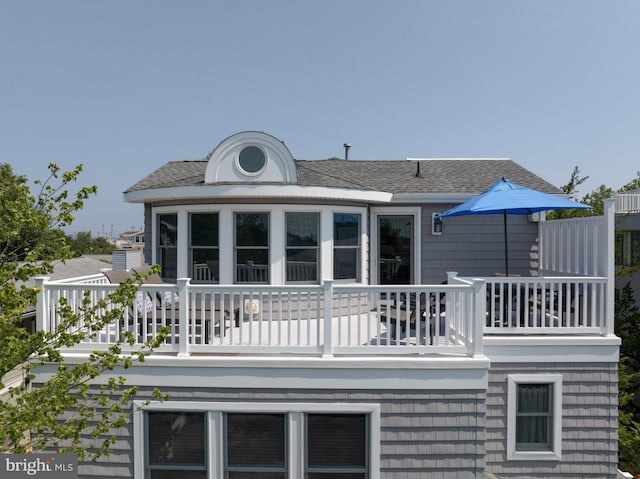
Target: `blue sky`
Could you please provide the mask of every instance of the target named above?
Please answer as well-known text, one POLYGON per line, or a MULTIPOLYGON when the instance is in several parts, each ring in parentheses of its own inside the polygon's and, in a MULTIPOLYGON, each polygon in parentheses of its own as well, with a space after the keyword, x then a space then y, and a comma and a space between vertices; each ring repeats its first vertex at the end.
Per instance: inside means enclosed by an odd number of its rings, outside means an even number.
POLYGON ((200 159, 226 137, 242 130, 262 130, 283 140, 297 159, 319 159, 343 155, 345 142, 351 143, 351 159, 403 159, 407 157, 509 157, 558 186, 567 182, 575 165, 591 179, 579 190, 582 196, 602 184, 618 188, 635 177, 640 165, 640 2, 633 0, 481 1, 477 0, 323 1, 278 0, 140 1, 0 0, 0 161, 12 164, 15 171, 31 178, 45 177, 49 161, 67 168, 83 163, 82 185, 97 184, 100 194, 80 213, 71 231, 118 232, 143 225, 143 207, 122 202, 122 191, 167 161, 200 159))

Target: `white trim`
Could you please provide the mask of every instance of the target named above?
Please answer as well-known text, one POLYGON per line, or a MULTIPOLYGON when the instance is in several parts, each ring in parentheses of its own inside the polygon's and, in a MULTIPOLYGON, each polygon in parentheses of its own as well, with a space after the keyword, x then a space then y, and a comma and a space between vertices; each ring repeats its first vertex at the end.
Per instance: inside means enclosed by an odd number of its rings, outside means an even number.
POLYGON ((366 203, 391 203, 394 194, 388 192, 312 186, 303 186, 287 184, 239 184, 207 185, 161 188, 131 191, 124 193, 124 201, 131 203, 150 203, 162 201, 198 200, 211 201, 213 197, 217 200, 246 199, 260 200, 258 199, 280 200, 285 198, 295 200, 315 200, 354 201, 366 203))
POLYGON ((234 162, 238 173, 247 177, 257 177, 261 175, 267 167, 269 163, 269 155, 261 145, 257 144, 246 144, 239 149, 234 156, 234 162), (240 163, 240 156, 246 148, 255 148, 259 150, 262 154, 264 162, 261 168, 254 172, 250 172, 244 169, 240 163))
POLYGON ((514 335, 498 336, 488 336, 484 335, 484 354, 493 362, 523 363, 566 362, 576 363, 585 362, 598 362, 617 363, 619 355, 620 338, 613 336, 595 336, 591 337, 572 335, 554 337, 550 336, 518 336, 514 335))
POLYGON ((530 461, 560 461, 562 457, 562 375, 552 374, 513 374, 508 376, 507 405, 507 460, 530 461), (553 403, 552 420, 552 445, 549 451, 516 451, 516 407, 517 386, 521 384, 552 384, 553 403))
MULTIPOLYGON (((189 388, 197 387, 226 388, 347 390, 351 389, 374 390, 436 390, 487 390, 489 362, 485 356, 452 358, 440 357, 428 357, 416 359, 383 357, 379 358, 305 359, 268 356, 264 358, 239 357, 233 358, 191 356, 178 358, 174 357, 152 355, 144 361, 126 370, 118 368, 100 375, 96 380, 97 384, 106 383, 110 377, 127 376, 127 384, 139 386, 189 388)), ((55 372, 55 368, 43 366, 33 370, 36 375, 33 383, 40 383, 49 379, 55 372)), ((65 363, 70 364, 83 361, 83 355, 65 356, 65 363)))
POLYGON ((369 265, 367 260, 369 252, 368 230, 369 230, 367 210, 365 208, 349 207, 334 207, 328 215, 329 236, 328 238, 329 250, 327 255, 328 259, 326 274, 322 279, 334 279, 333 260, 334 262, 334 214, 352 214, 360 216, 360 281, 350 282, 347 280, 338 280, 338 284, 368 284, 369 274, 369 265))
POLYGON ((395 193, 391 201, 394 204, 403 204, 407 203, 412 204, 419 203, 425 205, 430 204, 462 203, 478 195, 472 194, 448 194, 426 193, 395 193))
POLYGON ((512 158, 500 157, 440 157, 436 158, 424 157, 407 157, 406 160, 409 161, 427 161, 431 162, 438 161, 498 161, 510 161, 512 158))
POLYGON ((412 207, 372 207, 370 213, 371 217, 370 236, 370 284, 378 284, 379 262, 379 257, 378 244, 379 240, 378 229, 378 217, 390 215, 409 215, 414 217, 413 260, 413 276, 410 280, 410 284, 421 284, 421 246, 422 248, 421 218, 422 208, 417 205, 412 207))
POLYGON ((297 183, 297 170, 294 158, 284 143, 272 135, 256 131, 243 131, 230 136, 219 143, 209 157, 204 176, 205 183, 244 181, 270 181, 288 183, 297 183), (239 164, 239 153, 248 147, 256 147, 263 151, 265 159, 265 164, 261 170, 253 173, 245 171, 239 164))
POLYGON ((304 425, 303 414, 311 413, 367 414, 369 418, 369 478, 380 479, 381 406, 377 403, 250 403, 181 401, 151 402, 134 400, 133 405, 134 479, 143 479, 145 462, 144 427, 144 415, 146 411, 163 411, 202 412, 207 414, 208 433, 207 466, 209 479, 221 478, 224 476, 223 449, 224 440, 222 422, 222 415, 229 412, 266 413, 282 413, 288 415, 288 444, 289 448, 287 452, 290 477, 303 477, 304 469, 304 425))

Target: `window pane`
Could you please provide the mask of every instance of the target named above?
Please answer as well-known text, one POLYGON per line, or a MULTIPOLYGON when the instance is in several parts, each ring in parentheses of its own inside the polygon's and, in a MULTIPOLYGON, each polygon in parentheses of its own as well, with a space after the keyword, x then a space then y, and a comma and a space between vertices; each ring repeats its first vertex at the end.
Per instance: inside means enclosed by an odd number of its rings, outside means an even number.
POLYGON ((359 281, 359 248, 351 248, 347 249, 334 249, 334 279, 338 280, 341 279, 351 279, 359 281))
MULTIPOLYGON (((285 414, 227 414, 227 467, 237 466, 272 467, 285 467, 285 414)), ((237 477, 250 477, 248 476, 233 476, 237 477)))
POLYGON ((364 479, 368 478, 368 473, 352 473, 340 472, 338 473, 310 473, 307 475, 307 479, 364 479))
POLYGON ((538 444, 545 445, 549 444, 549 433, 548 429, 549 423, 549 416, 519 416, 516 421, 516 444, 538 444))
POLYGON ((177 246, 177 214, 164 214, 162 215, 158 215, 159 246, 177 246))
POLYGON ((517 393, 516 436, 516 441, 517 449, 524 450, 547 449, 550 445, 551 441, 550 432, 550 424, 552 419, 551 410, 551 402, 552 384, 519 384, 517 388, 517 393))
POLYGON ((269 217, 268 213, 236 213, 236 246, 263 246, 265 247, 269 245, 269 233, 268 229, 269 217))
POLYGON ((319 213, 286 213, 287 247, 304 246, 317 246, 318 242, 318 233, 319 213))
POLYGON ((334 214, 334 246, 357 246, 360 242, 360 228, 359 224, 360 220, 360 215, 354 214, 334 214))
POLYGON ((636 266, 640 265, 640 231, 631 231, 631 266, 636 266))
POLYGON ((267 249, 238 249, 236 252, 236 281, 241 282, 264 283, 269 282, 269 253, 267 249))
POLYGON ((219 250, 217 249, 194 249, 192 252, 193 257, 191 274, 194 281, 202 281, 215 282, 219 281, 219 250))
POLYGON ((517 409, 518 413, 548 413, 550 410, 550 396, 551 384, 518 384, 517 405, 517 409))
POLYGON ((159 248, 159 262, 161 269, 161 277, 169 279, 177 279, 177 248, 172 247, 168 248, 161 247, 163 248, 159 248))
POLYGON ((229 473, 229 479, 286 479, 288 475, 284 472, 251 472, 247 471, 239 472, 234 471, 229 473))
POLYGON ((366 468, 367 434, 366 427, 367 419, 365 415, 311 414, 307 416, 307 445, 308 467, 357 467, 366 468))
POLYGON ((287 249, 287 281, 317 281, 317 249, 287 249))
POLYGON ((207 470, 151 470, 150 475, 151 479, 206 479, 207 475, 207 470))
POLYGON ((379 281, 380 284, 410 284, 412 276, 413 250, 413 216, 378 216, 379 240, 379 254, 380 258, 379 281))
POLYGON ((205 465, 205 428, 204 413, 179 413, 149 412, 148 417, 148 456, 150 465, 172 464, 205 465))
POLYGON ((191 246, 218 246, 218 213, 204 213, 202 214, 191 214, 191 246))

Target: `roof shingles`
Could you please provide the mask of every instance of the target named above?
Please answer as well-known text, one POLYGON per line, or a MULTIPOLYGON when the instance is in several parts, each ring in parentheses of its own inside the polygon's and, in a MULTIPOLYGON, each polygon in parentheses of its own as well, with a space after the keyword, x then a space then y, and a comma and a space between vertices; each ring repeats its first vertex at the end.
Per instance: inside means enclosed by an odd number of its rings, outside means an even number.
MULTIPOLYGON (((327 159, 325 160, 296 160, 298 179, 298 185, 328 187, 389 192, 395 194, 421 193, 426 194, 479 194, 503 177, 523 186, 552 194, 562 194, 560 189, 509 159, 418 159, 389 161, 379 160, 367 161, 357 160, 327 159), (420 162, 420 174, 416 176, 418 169, 417 162, 420 162)), ((167 163, 129 188, 126 192, 160 188, 203 185, 207 160, 175 161, 167 163)))

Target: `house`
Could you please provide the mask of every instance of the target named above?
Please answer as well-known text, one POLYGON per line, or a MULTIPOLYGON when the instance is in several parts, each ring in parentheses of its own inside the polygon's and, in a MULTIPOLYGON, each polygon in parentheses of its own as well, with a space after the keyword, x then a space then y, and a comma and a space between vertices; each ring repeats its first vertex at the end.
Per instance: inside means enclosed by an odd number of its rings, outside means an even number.
MULTIPOLYGON (((204 160, 168 162, 124 191, 125 201, 144 205, 145 264, 160 264, 162 280, 141 287, 148 301, 122 311, 127 320, 104 329, 97 337, 69 352, 69 362, 116 340, 120 329, 130 329, 143 341, 164 324, 172 328, 168 340, 144 363, 126 371, 128 384, 141 386, 129 427, 120 429, 112 455, 101 462, 80 465, 82 477, 323 478, 483 478, 490 473, 503 478, 616 478, 617 457, 617 368, 619 340, 613 333, 613 202, 608 202, 605 216, 548 222, 543 217, 509 216, 510 276, 504 276, 502 217, 468 216, 438 221, 437 214, 485 190, 501 177, 555 195, 562 191, 509 159, 420 159, 369 161, 333 158, 315 161, 296 160, 282 141, 266 133, 249 131, 226 137, 204 160), (156 385, 171 396, 167 403, 145 402, 156 385)), ((58 321, 49 299, 89 290, 100 296, 114 287, 98 275, 91 281, 59 283, 41 277, 38 327, 46 329, 58 321)))
MULTIPOLYGON (((616 221, 615 225, 616 235, 615 239, 616 243, 616 248, 615 263, 618 270, 625 268, 635 268, 640 267, 640 191, 630 191, 623 193, 617 193, 615 196, 615 205, 616 221)), ((621 290, 628 283, 633 290, 636 305, 640 305, 640 275, 633 271, 629 271, 628 274, 621 274, 616 277, 616 290, 621 290)))
POLYGON ((133 230, 131 231, 127 231, 122 233, 116 242, 116 247, 120 249, 140 249, 144 248, 144 230, 133 230))

